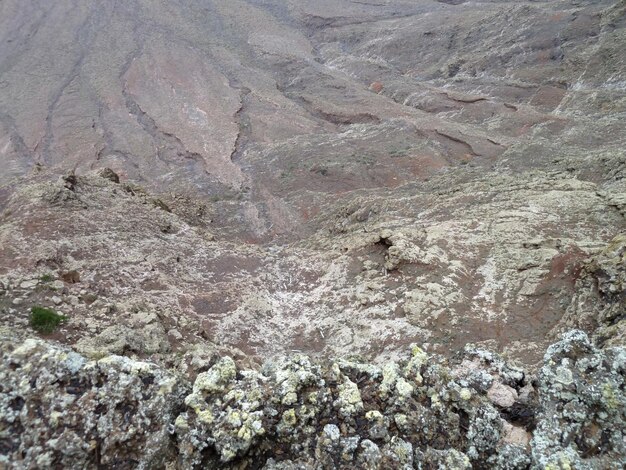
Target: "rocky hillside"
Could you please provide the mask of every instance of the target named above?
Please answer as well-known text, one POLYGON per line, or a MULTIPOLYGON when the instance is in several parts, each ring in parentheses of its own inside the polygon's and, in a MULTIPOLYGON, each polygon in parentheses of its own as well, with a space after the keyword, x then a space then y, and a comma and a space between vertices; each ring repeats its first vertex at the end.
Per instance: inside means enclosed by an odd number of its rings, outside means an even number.
POLYGON ((0 468, 546 468, 618 468, 625 464, 626 211, 626 1, 302 0, 132 0, 123 2, 3 0, 0 7, 0 468))

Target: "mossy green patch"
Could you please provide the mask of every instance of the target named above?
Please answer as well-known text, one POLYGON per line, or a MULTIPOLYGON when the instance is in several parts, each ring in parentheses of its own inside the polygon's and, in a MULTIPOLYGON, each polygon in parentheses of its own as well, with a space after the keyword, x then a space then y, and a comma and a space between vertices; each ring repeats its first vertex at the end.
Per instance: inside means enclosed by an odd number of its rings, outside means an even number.
POLYGON ((40 281, 46 283, 51 282, 55 280, 55 277, 51 274, 45 274, 40 277, 40 281))
POLYGON ((30 321, 30 326, 38 332, 42 334, 49 334, 55 331, 61 323, 65 321, 66 317, 57 313, 54 310, 42 307, 36 306, 31 308, 30 321))

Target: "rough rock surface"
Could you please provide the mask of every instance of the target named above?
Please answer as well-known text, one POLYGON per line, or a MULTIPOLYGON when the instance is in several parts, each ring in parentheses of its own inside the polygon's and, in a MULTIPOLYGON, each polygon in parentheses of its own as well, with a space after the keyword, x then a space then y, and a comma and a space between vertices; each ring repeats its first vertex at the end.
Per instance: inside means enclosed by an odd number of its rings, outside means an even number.
POLYGON ((532 440, 533 456, 538 464, 546 468, 618 468, 626 465, 626 444, 624 422, 626 406, 624 391, 624 383, 626 367, 626 357, 624 348, 611 348, 601 352, 593 347, 586 335, 576 330, 565 335, 561 341, 549 347, 544 358, 544 364, 538 374, 540 403, 536 429, 532 440))
POLYGON ((20 343, 11 338, 10 332, 3 329, 1 343, 2 363, 0 371, 0 465, 7 468, 158 468, 176 452, 170 439, 172 423, 180 409, 182 398, 186 391, 185 384, 155 365, 119 356, 109 356, 98 361, 91 361, 72 351, 41 340, 27 339, 20 343))
POLYGON ((360 468, 381 469, 392 468, 603 469, 626 464, 626 389, 626 348, 596 349, 581 330, 573 330, 548 348, 537 378, 507 363, 490 351, 468 348, 455 366, 412 345, 410 356, 378 366, 355 358, 319 362, 301 354, 270 360, 258 369, 242 369, 228 356, 214 360, 210 368, 197 372, 192 385, 178 373, 167 372, 154 365, 114 355, 92 362, 66 348, 30 338, 20 344, 3 332, 2 346, 0 461, 12 468, 48 467, 53 468, 258 468, 275 469, 360 468), (514 391, 513 403, 503 403, 486 389, 491 382, 514 391))

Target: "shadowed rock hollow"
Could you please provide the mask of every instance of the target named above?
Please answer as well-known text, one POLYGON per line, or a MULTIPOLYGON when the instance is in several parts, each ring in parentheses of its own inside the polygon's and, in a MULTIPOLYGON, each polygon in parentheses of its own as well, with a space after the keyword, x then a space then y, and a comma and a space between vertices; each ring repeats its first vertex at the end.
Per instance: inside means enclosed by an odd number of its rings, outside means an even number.
MULTIPOLYGON (((252 468, 302 468, 294 456, 303 453, 302 465, 390 468, 528 468, 598 468, 625 455, 618 434, 625 424, 611 414, 624 395, 622 355, 626 328, 625 260, 626 206, 626 4, 623 0, 527 2, 523 1, 345 0, 66 1, 6 0, 0 3, 0 324, 7 360, 1 364, 9 385, 1 385, 11 412, 0 427, 0 454, 18 467, 126 466, 111 455, 128 455, 129 467, 248 465, 252 468), (35 422, 37 393, 98 388, 103 375, 125 384, 119 392, 119 408, 106 411, 94 400, 82 425, 35 422), (492 377, 489 384, 455 376, 454 367, 471 367, 470 349, 524 371, 513 381, 481 363, 475 374, 492 377), (65 316, 58 329, 43 339, 30 325, 33 306, 48 307, 65 316), (144 437, 112 436, 107 429, 139 413, 151 422, 144 437), (46 370, 59 379, 34 392, 19 385, 22 367, 46 370), (428 387, 404 369, 411 343, 421 347, 428 387), (566 335, 594 359, 547 348, 572 328, 585 331, 566 335), (302 370, 295 401, 273 394, 294 370, 302 370), (398 414, 423 423, 444 422, 442 438, 432 429, 419 438, 398 414), (220 371, 233 358, 229 380, 205 389, 198 377, 220 371), (72 427, 77 460, 65 454, 56 436, 72 427), (593 371, 607 380, 597 392, 573 383, 593 371), (47 351, 76 358, 72 366, 47 359, 47 351), (554 393, 543 380, 552 374, 562 387, 554 393), (556 451, 547 444, 569 426, 556 451), (29 366, 27 350, 44 354, 29 366), (124 403, 129 390, 146 398, 124 403), (576 399, 591 411, 576 415, 576 399), (476 436, 483 424, 496 434, 476 436), (554 406, 563 417, 548 418, 554 406), (314 392, 321 402, 307 402, 314 392)), ((41 406, 51 414, 59 411, 46 397, 41 406)))

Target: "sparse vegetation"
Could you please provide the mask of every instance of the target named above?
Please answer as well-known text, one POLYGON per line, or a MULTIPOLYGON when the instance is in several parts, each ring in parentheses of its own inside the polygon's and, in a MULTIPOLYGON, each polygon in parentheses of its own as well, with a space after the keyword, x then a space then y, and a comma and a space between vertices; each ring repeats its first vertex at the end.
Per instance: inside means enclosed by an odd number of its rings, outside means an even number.
POLYGON ((45 274, 40 277, 40 281, 46 283, 54 281, 55 277, 51 274, 47 273, 48 274, 45 274))
POLYGON ((57 313, 52 309, 36 306, 31 309, 30 320, 30 326, 38 332, 42 334, 49 334, 55 331, 61 323, 65 321, 66 317, 57 313))
POLYGON ((374 165, 376 162, 376 158, 375 156, 368 153, 363 153, 365 154, 354 154, 352 155, 357 163, 369 166, 374 165))
POLYGON ((404 157, 408 156, 411 150, 411 146, 404 146, 406 147, 396 148, 392 149, 389 153, 390 158, 397 158, 404 157))

